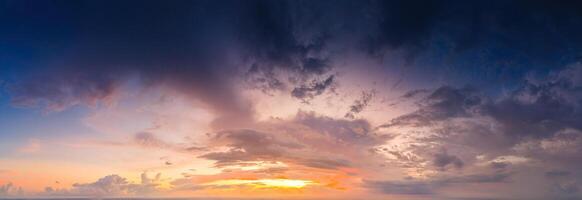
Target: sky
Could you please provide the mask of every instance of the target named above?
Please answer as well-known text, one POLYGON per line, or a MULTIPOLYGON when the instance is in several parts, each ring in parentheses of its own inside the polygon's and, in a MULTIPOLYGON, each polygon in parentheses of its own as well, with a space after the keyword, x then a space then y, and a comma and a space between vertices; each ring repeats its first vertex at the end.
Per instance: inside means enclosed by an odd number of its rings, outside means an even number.
POLYGON ((470 199, 582 199, 582 12, 582 1, 507 0, 503 1, 381 0, 306 0, 128 1, 32 1, 0 0, 0 198, 131 197, 249 198, 298 199, 470 199))

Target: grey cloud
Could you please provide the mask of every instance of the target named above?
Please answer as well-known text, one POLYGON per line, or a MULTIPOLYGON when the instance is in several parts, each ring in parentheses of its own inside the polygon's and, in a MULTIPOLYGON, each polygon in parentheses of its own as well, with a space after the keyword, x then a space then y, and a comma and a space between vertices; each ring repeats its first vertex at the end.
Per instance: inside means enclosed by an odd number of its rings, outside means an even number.
POLYGON ((582 116, 580 100, 582 99, 582 81, 580 81, 582 74, 582 68, 580 64, 574 64, 561 71, 555 72, 540 80, 528 80, 523 86, 504 98, 495 103, 485 106, 485 110, 486 114, 494 118, 503 125, 507 134, 517 137, 547 138, 552 136, 559 131, 569 128, 581 130, 582 126, 577 122, 582 121, 582 116))
POLYGON ((582 121, 582 112, 580 112, 582 95, 579 88, 582 87, 581 74, 582 67, 578 64, 572 64, 561 70, 552 72, 538 79, 532 78, 527 79, 520 87, 496 98, 486 96, 475 89, 444 86, 436 89, 418 102, 418 109, 408 114, 402 115, 379 127, 380 128, 402 127, 413 128, 429 128, 430 135, 421 139, 426 142, 437 142, 442 145, 463 145, 467 148, 485 151, 493 155, 516 150, 522 155, 552 160, 560 159, 562 163, 577 164, 580 160, 571 156, 581 151, 578 147, 580 125, 577 121, 582 121), (541 147, 542 141, 545 146, 541 147))
POLYGON ((14 185, 10 182, 7 183, 2 185, 0 185, 0 197, 5 196, 14 196, 23 195, 24 193, 22 187, 18 187, 14 185))
POLYGON ((360 119, 354 120, 336 119, 324 116, 320 116, 312 112, 300 112, 295 116, 294 122, 304 125, 316 131, 316 133, 325 135, 337 139, 341 144, 348 145, 359 145, 370 146, 381 143, 387 139, 387 136, 382 136, 375 133, 368 121, 360 119))
POLYGON ((443 178, 439 180, 434 181, 439 184, 456 184, 477 183, 496 183, 507 182, 508 180, 512 175, 512 173, 508 173, 504 172, 503 173, 483 174, 474 174, 462 176, 451 177, 443 178))
POLYGON ((371 91, 363 91, 361 96, 359 99, 355 100, 353 104, 350 106, 350 110, 344 115, 344 117, 353 119, 354 117, 355 119, 355 115, 361 112, 367 107, 374 96, 375 95, 375 91, 373 90, 371 91))
POLYGON ((215 166, 220 167, 239 165, 243 162, 250 161, 262 161, 264 160, 289 162, 310 167, 325 169, 335 169, 339 167, 346 167, 350 165, 350 162, 346 160, 334 160, 327 158, 320 158, 316 155, 303 155, 296 152, 305 148, 305 147, 296 143, 292 143, 288 141, 283 141, 274 134, 266 133, 246 129, 244 130, 234 130, 219 132, 210 137, 214 144, 222 144, 230 148, 227 152, 212 152, 201 155, 200 158, 203 158, 216 161, 215 166))
POLYGON ((491 174, 476 174, 441 177, 434 178, 427 180, 416 180, 394 181, 378 181, 364 180, 364 187, 386 194, 394 194, 417 195, 436 194, 439 190, 453 185, 491 183, 500 183, 508 181, 512 174, 510 173, 493 173, 491 174))
POLYGON ((480 107, 485 101, 484 97, 475 89, 467 87, 463 88, 457 88, 449 86, 444 86, 436 89, 427 96, 418 102, 420 108, 416 111, 396 118, 387 123, 379 127, 404 126, 425 126, 433 123, 434 122, 456 117, 468 117, 474 114, 478 114, 480 111, 480 107))
POLYGON ((372 189, 380 192, 386 194, 394 194, 417 195, 425 195, 434 194, 433 187, 430 183, 422 182, 410 182, 388 181, 374 181, 364 180, 364 187, 372 189))
POLYGON ((548 177, 560 177, 569 176, 571 173, 568 171, 556 170, 552 170, 554 171, 549 171, 545 172, 545 176, 548 177))
POLYGON ((412 98, 417 96, 421 94, 430 92, 429 90, 423 89, 415 89, 417 90, 412 90, 407 92, 403 95, 401 96, 404 98, 412 98))
POLYGON ((346 160, 342 160, 318 159, 305 159, 307 160, 300 161, 301 164, 310 167, 318 168, 323 169, 336 169, 340 167, 347 167, 351 166, 351 162, 350 162, 346 160))
POLYGON ((235 165, 248 161, 281 161, 321 169, 336 169, 344 167, 353 167, 355 162, 351 159, 357 155, 361 158, 369 155, 368 149, 385 141, 387 138, 376 134, 372 131, 369 123, 364 120, 354 120, 336 119, 324 116, 320 116, 314 113, 300 112, 291 120, 278 120, 262 123, 258 129, 243 129, 227 130, 208 134, 211 147, 225 147, 229 150, 209 152, 199 157, 216 161, 216 167, 221 167, 235 165), (339 153, 335 150, 340 146, 346 150, 339 153))
POLYGON ((548 183, 550 191, 554 193, 557 197, 569 198, 580 197, 580 187, 579 180, 575 174, 569 171, 559 170, 552 170, 544 173, 546 180, 548 183))
POLYGON ((570 182, 566 182, 558 183, 554 184, 553 190, 559 194, 575 194, 579 192, 580 188, 579 184, 576 182, 572 181, 570 182))
POLYGON ((452 155, 449 155, 445 148, 442 151, 434 155, 433 164, 435 166, 441 170, 446 170, 447 166, 451 165, 455 167, 456 168, 462 168, 464 165, 463 161, 456 156, 452 155))
POLYGON ((230 148, 230 150, 223 152, 213 152, 202 155, 199 157, 217 161, 216 165, 219 166, 231 165, 243 161, 268 160, 273 160, 282 159, 290 151, 294 149, 300 149, 304 146, 287 141, 282 141, 274 135, 244 128, 243 130, 231 130, 218 132, 210 135, 211 142, 220 145, 224 145, 230 148))
POLYGON ((491 162, 490 165, 493 169, 497 169, 501 170, 505 169, 510 166, 510 164, 506 162, 491 162))
POLYGON ((324 80, 320 81, 315 80, 308 85, 302 85, 293 89, 291 92, 291 95, 296 98, 302 100, 302 102, 307 103, 311 100, 317 96, 322 94, 327 90, 329 90, 332 86, 334 82, 334 75, 330 76, 324 80))

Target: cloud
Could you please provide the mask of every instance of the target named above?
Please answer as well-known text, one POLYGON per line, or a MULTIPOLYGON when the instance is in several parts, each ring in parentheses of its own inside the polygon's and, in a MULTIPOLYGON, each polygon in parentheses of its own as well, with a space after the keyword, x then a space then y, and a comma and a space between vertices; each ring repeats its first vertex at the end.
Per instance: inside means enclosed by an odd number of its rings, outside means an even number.
POLYGON ((546 180, 545 180, 550 187, 550 191, 557 195, 557 196, 566 198, 570 197, 579 197, 580 186, 579 181, 576 177, 575 173, 567 171, 559 170, 553 170, 545 172, 545 176, 546 180))
POLYGON ((395 194, 418 195, 424 195, 433 194, 433 190, 431 185, 427 183, 421 182, 408 182, 386 181, 364 181, 365 187, 378 191, 385 194, 395 194))
POLYGON ((17 196, 25 194, 22 188, 23 187, 17 187, 12 184, 10 182, 3 185, 0 185, 0 196, 17 196))
POLYGON ((467 87, 463 88, 457 88, 449 86, 443 86, 436 89, 418 102, 420 108, 414 112, 400 116, 392 120, 388 123, 380 126, 380 127, 401 126, 424 126, 429 125, 435 122, 457 117, 470 117, 471 115, 478 114, 481 105, 485 101, 476 89, 467 87))
POLYGON ((436 181, 436 183, 443 184, 456 184, 477 183, 499 183, 508 181, 512 174, 511 173, 501 172, 497 172, 499 173, 489 174, 474 174, 462 176, 451 177, 443 178, 439 180, 436 181))
POLYGON ((449 155, 446 150, 447 149, 443 149, 442 151, 434 155, 433 164, 433 165, 442 170, 445 170, 447 166, 451 165, 455 167, 456 168, 461 168, 465 165, 464 164, 461 159, 460 160, 457 156, 451 155, 449 155))
POLYGON ((304 148, 300 144, 282 140, 275 136, 275 135, 247 129, 239 130, 223 131, 211 135, 210 137, 212 143, 225 145, 231 149, 225 152, 213 152, 205 154, 199 157, 218 161, 215 165, 219 166, 230 165, 243 161, 270 160, 276 160, 284 157, 288 157, 290 156, 285 156, 290 150, 304 148))
MULTIPOLYGON (((579 2, 568 2, 558 5, 552 4, 544 1, 532 2, 525 1, 472 3, 461 1, 449 2, 438 0, 429 1, 391 1, 373 2, 370 20, 374 22, 372 26, 359 28, 369 31, 364 43, 364 49, 372 55, 383 55, 390 51, 399 50, 404 51, 408 59, 416 58, 421 54, 431 50, 437 44, 446 44, 447 48, 438 52, 446 52, 446 56, 460 58, 464 55, 480 55, 491 59, 483 62, 500 63, 506 62, 511 63, 523 61, 516 57, 525 57, 528 63, 541 63, 559 60, 551 58, 547 55, 573 55, 572 51, 562 49, 567 46, 575 46, 579 48, 582 41, 573 34, 558 34, 549 30, 569 31, 578 33, 582 31, 579 27, 579 21, 582 17, 577 11, 580 6, 579 2), (487 52, 474 52, 485 49, 503 51, 516 56, 510 58, 487 52), (544 36, 551 39, 543 42, 536 42, 538 38, 544 36), (568 18, 569 22, 559 23, 568 18)), ((533 66, 523 66, 524 70, 533 66)))
POLYGON ((355 115, 361 112, 367 107, 374 96, 376 92, 373 90, 371 91, 363 91, 361 97, 358 99, 354 101, 354 103, 350 106, 350 110, 346 113, 344 117, 353 119, 354 117, 355 119, 355 115))
POLYGON ((394 181, 380 181, 364 180, 364 187, 368 188, 375 191, 386 194, 422 195, 435 194, 440 190, 457 184, 463 185, 464 184, 498 183, 506 182, 512 174, 508 173, 495 173, 491 174, 481 174, 459 175, 445 177, 441 177, 425 180, 416 180, 394 181))
POLYGON ((303 125, 315 131, 315 134, 318 134, 333 138, 335 140, 341 145, 356 145, 371 146, 382 143, 385 140, 389 138, 389 136, 379 134, 375 132, 368 121, 363 119, 352 120, 340 119, 335 119, 330 117, 318 115, 313 112, 305 112, 299 111, 293 120, 293 122, 303 125))
POLYGON ((209 147, 211 151, 199 157, 215 161, 216 167, 223 168, 251 161, 277 161, 296 166, 301 166, 321 169, 336 170, 354 167, 355 162, 361 164, 371 161, 364 158, 371 158, 372 154, 367 150, 389 138, 387 138, 372 132, 370 125, 366 120, 353 120, 337 119, 306 112, 299 112, 294 118, 283 120, 275 120, 259 123, 255 129, 241 129, 227 130, 208 134, 209 138, 209 147), (343 149, 340 153, 336 150, 339 146, 343 149))
POLYGON ((76 183, 72 185, 72 188, 68 189, 54 189, 51 187, 46 187, 43 195, 56 196, 97 196, 101 197, 106 196, 112 197, 119 196, 146 195, 150 195, 160 192, 164 190, 159 188, 160 184, 161 176, 159 173, 153 178, 149 178, 146 172, 141 174, 141 183, 131 183, 125 178, 118 175, 110 175, 103 177, 96 181, 91 183, 76 183))
POLYGON ((555 170, 551 171, 547 171, 545 174, 546 177, 560 177, 569 176, 571 173, 568 171, 555 170))
POLYGON ((417 102, 418 109, 393 119, 388 123, 381 125, 379 129, 395 130, 395 128, 417 130, 426 134, 418 134, 418 140, 429 142, 438 142, 441 146, 454 145, 466 145, 465 149, 476 149, 494 154, 509 153, 512 149, 524 154, 535 157, 553 159, 548 154, 553 154, 555 158, 561 158, 579 151, 577 147, 579 132, 582 128, 575 122, 582 118, 580 110, 580 100, 582 96, 577 88, 582 86, 579 75, 582 68, 579 64, 572 64, 562 70, 554 71, 540 78, 529 78, 519 87, 505 95, 494 97, 487 96, 476 89, 467 87, 459 88, 448 86, 443 86, 433 90, 417 102))
MULTIPOLYGON (((568 198, 578 195, 578 179, 571 171, 580 167, 582 162, 576 155, 580 154, 582 128, 576 122, 582 116, 580 112, 581 93, 580 64, 576 63, 565 67, 539 75, 533 73, 524 78, 522 82, 513 89, 500 94, 485 93, 479 89, 471 87, 442 86, 427 91, 425 95, 415 94, 406 100, 416 102, 417 109, 393 119, 375 129, 379 131, 391 132, 394 136, 393 142, 374 148, 374 152, 384 155, 389 162, 408 170, 405 174, 416 179, 429 177, 431 187, 411 181, 403 183, 410 183, 410 189, 417 185, 437 191, 445 187, 452 187, 460 183, 505 183, 515 187, 528 176, 540 182, 539 195, 546 195, 558 198, 568 198), (482 171, 495 170, 494 174, 476 174, 451 177, 452 172, 448 168, 458 168, 459 173, 473 173, 482 171), (509 178, 515 173, 520 173, 512 182, 509 178), (564 169, 560 171, 546 171, 552 169, 564 169)), ((392 188, 406 184, 395 182, 392 188)))
POLYGON ((582 68, 580 64, 573 64, 562 70, 550 74, 540 80, 534 80, 530 79, 520 88, 514 91, 510 95, 484 107, 486 114, 494 118, 503 125, 507 134, 517 137, 547 138, 552 136, 559 131, 569 128, 581 130, 582 126, 577 122, 582 120, 582 112, 580 112, 580 99, 582 99, 582 93, 578 90, 582 86, 582 82, 580 77, 582 73, 582 68))
MULTIPOLYGON (((41 61, 29 63, 38 69, 25 74, 22 79, 9 85, 13 102, 20 105, 45 105, 47 110, 58 111, 77 105, 91 105, 112 100, 122 85, 131 79, 136 79, 144 89, 159 86, 168 87, 205 104, 208 109, 218 116, 213 125, 217 127, 243 126, 254 118, 253 105, 240 95, 231 79, 232 75, 247 63, 276 67, 302 75, 321 74, 327 66, 323 60, 312 56, 312 49, 317 49, 320 44, 301 44, 296 37, 290 11, 286 4, 276 4, 260 1, 246 3, 226 2, 230 6, 209 2, 192 2, 188 5, 174 4, 159 5, 153 2, 145 2, 138 7, 129 2, 119 2, 114 6, 98 2, 62 4, 47 3, 44 10, 30 10, 35 13, 67 13, 68 18, 58 15, 43 21, 51 27, 67 27, 77 31, 67 32, 70 37, 50 38, 49 33, 37 39, 25 39, 25 43, 36 43, 40 41, 52 41, 52 47, 63 50, 59 56, 53 55, 49 49, 36 45, 35 50, 46 55, 41 61), (145 10, 153 11, 147 17, 137 19, 145 10), (93 9, 107 10, 107 16, 93 9), (122 11, 118 7, 129 8, 122 11)), ((17 27, 9 28, 17 39, 22 32, 51 32, 52 28, 32 25, 37 22, 22 18, 21 24, 32 28, 25 30, 17 27)), ((17 18, 26 14, 9 12, 17 18)), ((10 6, 29 7, 19 3, 10 6)))
MULTIPOLYGON (((131 143, 145 148, 154 148, 170 150, 183 153, 191 153, 203 151, 205 150, 205 148, 191 145, 189 144, 179 144, 171 143, 164 141, 157 137, 153 133, 149 132, 139 132, 134 135, 131 143)), ((124 144, 116 144, 116 143, 112 145, 122 145, 124 144)))
POLYGON ((302 100, 302 102, 307 103, 315 97, 322 94, 331 87, 334 82, 334 77, 336 77, 332 75, 330 76, 324 80, 320 81, 314 81, 308 85, 302 85, 298 87, 293 89, 291 93, 292 96, 298 99, 302 100))

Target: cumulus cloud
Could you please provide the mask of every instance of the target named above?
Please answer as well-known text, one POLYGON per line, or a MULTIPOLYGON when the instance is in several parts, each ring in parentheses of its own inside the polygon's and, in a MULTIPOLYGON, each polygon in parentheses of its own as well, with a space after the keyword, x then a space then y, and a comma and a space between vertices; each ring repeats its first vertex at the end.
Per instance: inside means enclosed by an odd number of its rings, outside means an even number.
POLYGON ((24 193, 24 189, 23 191, 22 187, 18 187, 9 182, 10 183, 8 183, 1 185, 0 186, 0 196, 14 196, 23 195, 24 193))
POLYGON ((159 188, 161 177, 159 173, 153 178, 148 177, 147 173, 145 172, 141 174, 141 183, 134 183, 130 182, 125 178, 118 175, 110 175, 103 177, 96 181, 91 183, 76 183, 72 185, 72 188, 68 189, 63 189, 48 187, 45 188, 43 195, 66 196, 97 196, 101 197, 106 196, 112 197, 119 196, 144 195, 155 194, 164 190, 159 188))

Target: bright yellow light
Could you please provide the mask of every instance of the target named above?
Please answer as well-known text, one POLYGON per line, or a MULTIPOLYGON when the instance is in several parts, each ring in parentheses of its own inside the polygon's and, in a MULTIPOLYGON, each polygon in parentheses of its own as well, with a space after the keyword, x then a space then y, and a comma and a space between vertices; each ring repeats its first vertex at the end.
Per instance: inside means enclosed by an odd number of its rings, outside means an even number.
POLYGON ((229 180, 220 180, 205 184, 208 185, 225 186, 234 185, 245 185, 252 186, 258 188, 302 188, 308 185, 314 184, 314 182, 309 180, 304 180, 282 179, 262 179, 252 180, 234 179, 229 180))

